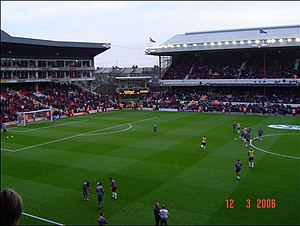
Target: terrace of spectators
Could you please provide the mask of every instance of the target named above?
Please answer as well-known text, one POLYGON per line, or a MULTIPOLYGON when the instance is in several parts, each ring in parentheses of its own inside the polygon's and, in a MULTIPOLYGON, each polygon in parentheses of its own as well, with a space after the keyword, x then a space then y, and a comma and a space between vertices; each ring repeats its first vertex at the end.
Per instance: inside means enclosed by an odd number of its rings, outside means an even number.
POLYGON ((255 79, 297 78, 300 76, 300 56, 299 51, 292 50, 276 49, 278 50, 266 51, 258 51, 260 50, 252 51, 234 52, 234 53, 226 51, 222 52, 189 54, 186 54, 175 57, 174 61, 162 78, 163 79, 255 79))
POLYGON ((69 84, 58 84, 50 83, 48 84, 40 84, 39 90, 36 90, 34 85, 21 86, 17 84, 9 88, 4 86, 1 87, 1 118, 5 121, 15 121, 17 118, 16 113, 30 111, 39 110, 47 108, 57 109, 58 113, 64 115, 68 112, 78 113, 101 109, 105 111, 106 108, 114 107, 114 103, 106 98, 103 98, 99 95, 82 90, 80 87, 69 84))
POLYGON ((208 112, 215 112, 232 113, 230 112, 242 113, 245 106, 247 109, 247 113, 260 114, 264 114, 285 115, 292 114, 292 110, 294 107, 299 114, 300 110, 300 95, 296 88, 288 89, 280 88, 280 90, 271 87, 267 88, 254 87, 250 88, 241 87, 232 89, 222 88, 216 88, 196 89, 189 87, 184 88, 180 87, 169 92, 151 93, 145 98, 138 101, 138 106, 142 103, 144 107, 152 108, 153 105, 157 105, 161 108, 174 109, 181 111, 208 112))

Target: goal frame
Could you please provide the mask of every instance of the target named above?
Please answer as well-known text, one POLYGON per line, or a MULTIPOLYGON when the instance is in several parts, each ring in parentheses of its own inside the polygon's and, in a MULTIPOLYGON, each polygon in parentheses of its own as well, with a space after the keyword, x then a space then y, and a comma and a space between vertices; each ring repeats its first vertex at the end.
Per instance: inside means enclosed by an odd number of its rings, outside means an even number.
POLYGON ((43 122, 48 121, 53 121, 53 110, 51 109, 42 109, 40 110, 29 111, 21 112, 17 112, 17 126, 26 126, 26 124, 33 123, 43 122), (29 118, 28 116, 28 120, 26 120, 26 115, 32 116, 29 118), (46 115, 47 112, 49 112, 49 116, 46 115))

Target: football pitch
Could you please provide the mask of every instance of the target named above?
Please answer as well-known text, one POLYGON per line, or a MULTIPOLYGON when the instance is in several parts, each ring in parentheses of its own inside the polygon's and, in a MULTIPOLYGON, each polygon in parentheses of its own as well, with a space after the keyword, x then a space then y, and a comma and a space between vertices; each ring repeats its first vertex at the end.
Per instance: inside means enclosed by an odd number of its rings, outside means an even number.
MULTIPOLYGON (((99 214, 96 191, 96 182, 101 181, 105 192, 102 210, 109 225, 155 225, 153 209, 156 202, 164 204, 170 213, 168 223, 172 225, 225 225, 242 224, 300 225, 300 130, 268 128, 269 125, 300 125, 300 117, 286 116, 263 116, 231 114, 181 113, 124 110, 58 120, 56 125, 48 122, 20 127, 8 128, 8 134, 1 134, 1 188, 11 187, 20 193, 23 199, 25 213, 67 225, 96 225, 99 214), (252 140, 255 147, 254 170, 248 167, 248 151, 250 147, 245 147, 238 134, 232 132, 231 124, 235 121, 241 123, 241 127, 250 126, 252 139, 257 137, 257 130, 262 127, 265 135, 262 141, 252 140), (118 200, 112 200, 108 177, 114 177, 118 187, 118 200), (89 201, 83 201, 81 186, 86 179, 90 181, 89 201), (242 161, 241 179, 237 181, 234 164, 238 158, 242 161), (207 147, 205 151, 200 149, 202 135, 207 136, 207 147), (153 124, 158 126, 157 136, 153 134, 153 124)), ((33 225, 50 224, 22 215, 20 225, 33 225)))

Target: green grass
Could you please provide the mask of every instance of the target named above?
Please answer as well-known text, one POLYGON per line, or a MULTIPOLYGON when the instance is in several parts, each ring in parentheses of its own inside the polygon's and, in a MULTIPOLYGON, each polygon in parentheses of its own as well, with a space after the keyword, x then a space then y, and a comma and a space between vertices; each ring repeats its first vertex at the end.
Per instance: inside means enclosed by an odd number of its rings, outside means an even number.
MULTIPOLYGON (((299 117, 258 116, 233 114, 213 114, 124 111, 117 111, 82 117, 58 120, 56 127, 48 123, 29 125, 25 127, 9 128, 9 138, 1 136, 2 149, 1 154, 1 187, 11 187, 20 193, 24 202, 24 212, 30 214, 68 225, 96 225, 99 214, 95 189, 97 181, 102 181, 106 194, 104 198, 103 209, 109 225, 154 225, 153 209, 155 202, 165 204, 170 213, 169 225, 222 225, 245 224, 300 225, 300 132, 295 130, 283 130, 268 128, 268 124, 300 125, 299 117), (237 135, 232 133, 231 126, 234 120, 243 126, 247 125, 252 127, 252 137, 256 137, 258 128, 263 127, 265 135, 278 134, 264 138, 262 142, 254 141, 254 145, 264 150, 285 156, 279 156, 256 150, 255 161, 255 169, 248 168, 247 149, 240 139, 234 140, 237 135), (91 180, 90 201, 86 202, 82 200, 81 184, 86 180, 91 180), (276 199, 276 209, 257 208, 257 199, 276 199), (111 175, 118 183, 118 200, 112 200, 108 179, 111 175), (237 182, 234 170, 234 163, 238 157, 243 161, 241 180, 237 182), (208 143, 206 151, 200 150, 201 136, 206 135, 208 143), (226 208, 226 199, 234 199, 234 209, 226 208), (154 137, 152 129, 154 123, 158 124, 158 134, 154 137), (246 199, 251 199, 251 208, 246 208, 246 199), (14 153, 6 150, 19 150, 14 153)), ((22 215, 20 225, 39 225, 45 223, 22 215)))

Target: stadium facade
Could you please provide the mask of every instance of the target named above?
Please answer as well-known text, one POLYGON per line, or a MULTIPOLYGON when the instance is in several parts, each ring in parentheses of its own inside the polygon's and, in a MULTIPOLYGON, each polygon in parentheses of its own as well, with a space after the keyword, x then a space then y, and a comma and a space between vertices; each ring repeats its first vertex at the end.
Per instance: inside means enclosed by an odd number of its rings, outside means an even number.
POLYGON ((126 99, 126 97, 131 98, 135 97, 135 98, 148 93, 152 84, 159 84, 158 70, 158 66, 151 67, 147 67, 139 68, 136 64, 131 67, 110 67, 98 68, 95 72, 96 81, 94 83, 95 91, 102 94, 112 96, 116 96, 117 94, 117 99, 126 99))
POLYGON ((110 43, 99 43, 77 42, 54 41, 28 38, 13 37, 1 30, 1 84, 28 83, 35 83, 38 90, 38 83, 55 82, 65 83, 84 82, 90 84, 90 91, 91 89, 91 82, 95 80, 94 75, 95 68, 94 61, 94 57, 110 49, 111 45, 110 43))

